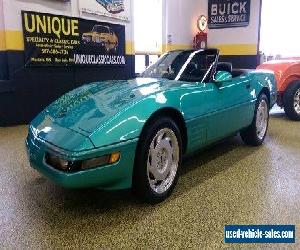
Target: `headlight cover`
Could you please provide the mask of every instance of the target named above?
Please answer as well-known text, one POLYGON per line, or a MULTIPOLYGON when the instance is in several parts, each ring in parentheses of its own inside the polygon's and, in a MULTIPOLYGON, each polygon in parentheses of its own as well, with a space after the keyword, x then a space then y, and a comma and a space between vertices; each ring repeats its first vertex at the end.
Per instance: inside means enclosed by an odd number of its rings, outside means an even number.
POLYGON ((81 161, 69 161, 53 155, 46 153, 45 158, 45 162, 56 169, 67 172, 75 172, 94 168, 99 167, 106 165, 110 165, 115 163, 119 161, 120 157, 120 153, 118 152, 113 152, 113 153, 94 158, 89 159, 81 161))

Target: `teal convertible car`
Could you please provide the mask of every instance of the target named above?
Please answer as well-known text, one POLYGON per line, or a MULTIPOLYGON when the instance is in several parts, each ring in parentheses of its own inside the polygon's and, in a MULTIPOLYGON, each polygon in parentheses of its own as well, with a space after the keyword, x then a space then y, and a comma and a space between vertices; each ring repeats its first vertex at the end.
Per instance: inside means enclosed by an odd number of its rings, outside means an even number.
POLYGON ((277 92, 273 73, 266 71, 257 71, 233 70, 231 63, 218 63, 219 53, 215 48, 205 50, 184 50, 168 52, 136 79, 128 80, 96 82, 85 85, 66 94, 50 105, 35 118, 30 125, 26 143, 31 166, 53 181, 67 188, 77 188, 96 187, 110 190, 132 188, 139 196, 152 203, 160 202, 170 195, 177 181, 182 157, 224 138, 239 133, 246 144, 257 146, 262 144, 267 133, 270 107, 275 103, 277 92))

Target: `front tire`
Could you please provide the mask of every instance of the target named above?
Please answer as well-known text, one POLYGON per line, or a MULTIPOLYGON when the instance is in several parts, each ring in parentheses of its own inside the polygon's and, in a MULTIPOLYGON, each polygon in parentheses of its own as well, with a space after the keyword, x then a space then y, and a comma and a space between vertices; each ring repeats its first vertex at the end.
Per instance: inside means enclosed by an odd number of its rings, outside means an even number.
POLYGON ((291 119, 296 121, 300 121, 300 81, 296 81, 292 83, 289 86, 286 90, 283 96, 284 109, 287 116, 291 119))
POLYGON ((157 203, 166 199, 172 192, 178 180, 178 171, 181 165, 182 153, 182 144, 180 132, 176 123, 171 119, 167 117, 163 117, 150 123, 143 132, 140 139, 136 152, 133 181, 133 189, 138 196, 147 202, 152 203, 157 203))
POLYGON ((241 131, 240 133, 241 137, 245 144, 253 146, 258 146, 262 145, 263 142, 267 133, 269 120, 269 102, 267 97, 263 92, 258 98, 255 109, 254 118, 251 125, 247 128, 241 131))

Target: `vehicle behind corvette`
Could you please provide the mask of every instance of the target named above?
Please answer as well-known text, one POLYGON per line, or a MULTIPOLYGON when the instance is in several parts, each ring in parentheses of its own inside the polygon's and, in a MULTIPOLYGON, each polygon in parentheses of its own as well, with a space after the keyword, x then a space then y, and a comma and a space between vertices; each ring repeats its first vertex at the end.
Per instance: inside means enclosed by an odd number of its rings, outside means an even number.
POLYGON ((85 85, 66 94, 50 105, 35 118, 30 125, 26 143, 31 166, 58 184, 68 188, 77 188, 96 187, 109 190, 132 188, 137 195, 148 202, 154 203, 162 201, 170 195, 176 184, 183 155, 187 155, 229 136, 239 133, 246 144, 259 147, 263 142, 268 131, 269 111, 276 101, 277 91, 273 72, 267 71, 257 71, 233 70, 231 64, 218 62, 219 52, 215 48, 205 50, 181 50, 169 52, 164 55, 137 78, 132 80, 96 82, 85 85))
POLYGON ((258 66, 258 69, 264 69, 271 70, 275 74, 278 92, 277 104, 284 109, 285 113, 291 120, 300 121, 300 60, 278 60, 266 62, 258 66))

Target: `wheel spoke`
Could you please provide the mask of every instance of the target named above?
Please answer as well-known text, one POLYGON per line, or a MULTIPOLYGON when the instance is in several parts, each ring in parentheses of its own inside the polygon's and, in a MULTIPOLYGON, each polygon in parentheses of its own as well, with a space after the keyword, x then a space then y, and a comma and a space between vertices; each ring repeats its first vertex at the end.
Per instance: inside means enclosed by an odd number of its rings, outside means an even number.
POLYGON ((153 141, 150 146, 148 159, 150 158, 151 156, 151 162, 148 161, 148 166, 147 166, 149 171, 154 177, 157 180, 159 180, 160 176, 158 170, 156 166, 157 166, 157 159, 156 154, 157 156, 157 151, 155 147, 153 141))
POLYGON ((149 166, 148 168, 150 173, 152 174, 156 181, 162 180, 162 177, 157 168, 155 165, 149 165, 149 166))
POLYGON ((155 179, 154 180, 150 179, 149 181, 150 185, 155 186, 156 185, 158 181, 155 179))
POLYGON ((157 140, 157 144, 160 144, 164 135, 164 133, 160 133, 162 134, 158 135, 156 142, 157 140))
POLYGON ((151 143, 149 151, 150 151, 149 154, 150 154, 152 159, 153 159, 153 156, 156 155, 155 146, 154 148, 154 143, 151 143))

